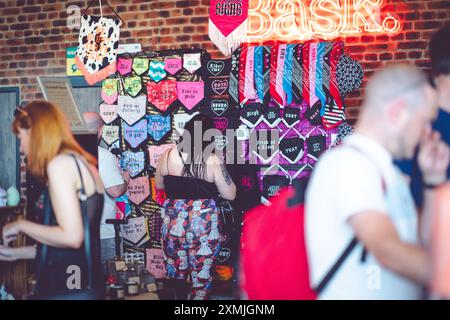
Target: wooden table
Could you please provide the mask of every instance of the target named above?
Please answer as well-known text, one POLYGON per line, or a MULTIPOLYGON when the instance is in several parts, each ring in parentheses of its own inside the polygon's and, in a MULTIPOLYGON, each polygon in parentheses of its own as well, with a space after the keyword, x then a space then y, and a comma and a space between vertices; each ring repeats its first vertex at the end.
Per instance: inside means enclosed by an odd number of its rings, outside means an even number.
MULTIPOLYGON (((15 262, 0 262, 0 284, 4 282, 5 285, 8 292, 12 293, 16 299, 24 299, 27 294, 27 261, 17 261, 15 262)), ((10 222, 14 221, 20 218, 25 218, 25 205, 18 205, 20 206, 8 207, 0 207, 0 235, 2 227, 10 222)), ((13 242, 12 246, 17 247, 26 245, 24 234, 19 236, 16 241, 13 242)))

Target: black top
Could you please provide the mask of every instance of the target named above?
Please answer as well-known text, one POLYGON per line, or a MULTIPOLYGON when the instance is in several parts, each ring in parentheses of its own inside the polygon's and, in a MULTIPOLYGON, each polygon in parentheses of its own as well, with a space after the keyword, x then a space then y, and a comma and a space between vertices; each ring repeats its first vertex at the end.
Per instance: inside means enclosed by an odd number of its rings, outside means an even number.
MULTIPOLYGON (((86 255, 83 242, 79 249, 61 248, 47 246, 45 257, 42 257, 45 251, 42 244, 38 245, 37 259, 39 276, 37 285, 39 296, 44 298, 47 296, 75 292, 68 287, 67 283, 75 283, 75 281, 70 281, 69 277, 76 274, 72 266, 79 267, 81 278, 81 289, 86 289, 88 280, 87 271, 86 255), (43 268, 39 270, 40 262, 42 258, 44 262, 43 268)), ((101 295, 105 285, 105 279, 101 262, 100 247, 100 225, 103 209, 104 195, 97 192, 87 198, 87 211, 89 219, 90 229, 90 245, 92 254, 93 266, 93 289, 98 291, 101 295)), ((56 219, 49 196, 48 190, 45 191, 48 198, 47 204, 51 209, 50 220, 49 225, 53 226, 57 225, 56 219)), ((45 210, 40 210, 41 220, 44 221, 45 210)), ((89 169, 88 170, 95 184, 95 179, 89 169)))
MULTIPOLYGON (((163 176, 164 180, 165 190, 166 195, 168 199, 216 199, 218 195, 218 191, 215 183, 209 182, 199 178, 193 177, 192 175, 184 176, 178 176, 170 174, 168 161, 169 159, 170 151, 167 157, 167 167, 168 175, 163 176)), ((185 171, 189 174, 189 169, 184 163, 185 171)), ((183 159, 180 153, 180 159, 183 159)))

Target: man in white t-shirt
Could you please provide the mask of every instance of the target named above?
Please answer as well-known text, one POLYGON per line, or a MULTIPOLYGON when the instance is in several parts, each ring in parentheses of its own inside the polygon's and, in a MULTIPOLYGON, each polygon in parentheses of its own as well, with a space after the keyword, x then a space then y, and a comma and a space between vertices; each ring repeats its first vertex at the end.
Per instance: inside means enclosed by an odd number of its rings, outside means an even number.
MULTIPOLYGON (((104 223, 108 219, 116 219, 116 209, 115 198, 119 197, 127 191, 127 187, 130 177, 126 171, 122 173, 119 167, 116 156, 114 155, 100 143, 98 150, 98 161, 99 173, 105 188, 104 206, 100 228, 102 258, 101 258, 104 263, 108 260, 115 258, 115 233, 113 225, 104 223)), ((94 131, 98 132, 98 138, 100 142, 103 123, 101 118, 96 112, 85 112, 83 116, 89 131, 94 131)))
POLYGON ((429 84, 425 75, 414 66, 391 66, 374 74, 367 85, 365 98, 355 132, 343 145, 323 155, 313 172, 306 195, 305 234, 312 287, 317 287, 356 235, 359 242, 319 295, 319 299, 418 299, 422 297, 422 289, 429 281, 429 262, 426 249, 419 234, 419 219, 406 180, 393 163, 393 159, 411 158, 420 142, 419 162, 429 191, 422 217, 427 217, 431 214, 430 206, 434 187, 446 181, 446 171, 450 157, 448 147, 440 141, 440 136, 432 133, 429 124, 436 115, 436 99, 434 90, 429 84))

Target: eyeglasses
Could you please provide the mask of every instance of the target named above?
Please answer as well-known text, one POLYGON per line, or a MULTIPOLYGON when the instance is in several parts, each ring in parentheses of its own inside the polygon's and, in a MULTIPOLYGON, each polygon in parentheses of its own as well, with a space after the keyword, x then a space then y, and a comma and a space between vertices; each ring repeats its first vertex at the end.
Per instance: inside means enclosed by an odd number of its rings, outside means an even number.
POLYGON ((23 107, 19 106, 14 110, 13 116, 14 114, 14 117, 16 117, 20 114, 26 117, 30 116, 29 115, 28 113, 23 107))

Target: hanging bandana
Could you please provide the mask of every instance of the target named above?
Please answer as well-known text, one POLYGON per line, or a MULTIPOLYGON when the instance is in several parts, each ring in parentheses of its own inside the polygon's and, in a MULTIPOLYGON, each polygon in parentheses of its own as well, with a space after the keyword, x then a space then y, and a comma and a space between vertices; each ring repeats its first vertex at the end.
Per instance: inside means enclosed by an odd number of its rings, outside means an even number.
POLYGON ((152 60, 151 62, 150 60, 149 72, 148 74, 150 78, 154 81, 158 83, 159 82, 167 76, 166 72, 164 68, 164 64, 162 61, 156 60, 152 60))
POLYGON ((245 68, 244 90, 244 96, 245 100, 255 100, 257 96, 255 87, 254 86, 254 47, 249 47, 247 53, 245 68))
POLYGON ((178 99, 183 105, 187 110, 188 112, 193 110, 199 103, 199 102, 203 100, 204 96, 204 81, 199 81, 197 82, 177 82, 177 93, 178 99))
POLYGON ((132 148, 135 148, 145 141, 147 138, 147 119, 143 119, 132 125, 134 126, 129 126, 129 125, 125 123, 124 126, 124 138, 129 144, 132 148))
MULTIPOLYGON (((148 219, 144 216, 133 218, 128 218, 127 224, 121 225, 120 228, 120 235, 124 243, 125 243, 133 247, 138 247, 150 240, 149 232, 148 227, 148 219)), ((132 183, 133 189, 128 191, 130 194, 129 199, 140 203, 145 199, 141 196, 146 195, 147 198, 151 193, 144 192, 144 189, 150 191, 146 186, 150 184, 147 182, 149 181, 145 182, 141 179, 137 179, 132 183)), ((135 260, 134 263, 138 263, 135 260)))
POLYGON ((164 61, 164 68, 169 74, 174 75, 178 73, 182 68, 183 63, 181 57, 172 58, 166 58, 164 61))
POLYGON ((342 55, 339 61, 337 68, 337 81, 339 89, 340 94, 342 97, 358 89, 361 85, 363 77, 363 69, 360 63, 352 59, 346 55, 342 55))
POLYGON ((293 127, 300 122, 300 108, 296 107, 290 107, 286 106, 283 110, 283 121, 286 125, 289 128, 293 127))
POLYGON ((234 104, 239 104, 239 84, 238 80, 239 76, 239 65, 241 49, 240 47, 234 51, 231 58, 231 68, 229 80, 229 94, 230 98, 234 100, 234 104))
POLYGON ((211 95, 220 95, 218 96, 225 94, 228 90, 229 82, 228 77, 224 78, 211 80, 211 86, 210 91, 211 95))
POLYGON ((285 94, 283 88, 283 83, 284 63, 286 51, 286 44, 277 44, 272 46, 271 57, 270 80, 270 93, 272 97, 280 106, 284 106, 285 94))
POLYGON ((114 78, 115 79, 105 79, 102 84, 102 87, 101 96, 104 102, 110 105, 111 105, 117 100, 118 94, 118 79, 114 78))
POLYGON ((125 151, 122 155, 123 166, 129 173, 131 177, 135 177, 136 176, 144 170, 145 164, 145 155, 143 151, 135 152, 129 151, 125 151))
POLYGON ((132 125, 139 120, 145 116, 146 110, 146 101, 145 96, 140 96, 136 98, 125 96, 118 96, 118 105, 117 114, 125 121, 130 125, 132 125))
POLYGON ((339 90, 337 79, 337 75, 338 63, 343 53, 343 47, 344 45, 342 41, 335 41, 332 49, 330 61, 330 93, 339 109, 343 109, 343 104, 339 90))
POLYGON ((293 59, 295 45, 291 44, 288 44, 286 48, 286 55, 284 64, 283 83, 283 89, 286 94, 286 100, 287 104, 291 104, 293 99, 292 81, 293 75, 293 63, 294 57, 293 59))
POLYGON ((260 160, 260 163, 265 164, 270 162, 277 154, 279 150, 278 140, 272 134, 271 130, 257 130, 258 138, 256 142, 255 150, 251 150, 254 155, 260 160))
POLYGON ((329 98, 325 107, 325 111, 323 116, 322 117, 322 123, 325 128, 330 129, 334 128, 340 125, 345 119, 345 108, 339 108, 334 100, 330 97, 329 98))
POLYGON ((123 76, 130 74, 132 70, 132 59, 120 57, 118 58, 117 67, 117 71, 123 76))
POLYGON ((302 72, 302 54, 303 44, 299 44, 295 46, 294 51, 293 64, 292 85, 292 89, 294 97, 295 103, 299 104, 303 101, 302 94, 303 79, 302 72))
POLYGON ((248 50, 248 45, 244 43, 244 44, 241 45, 241 50, 239 58, 239 66, 238 71, 239 69, 238 82, 238 90, 239 104, 242 106, 246 101, 245 94, 246 72, 246 66, 248 50))
POLYGON ((307 138, 306 140, 306 144, 308 156, 312 158, 316 161, 317 161, 320 155, 325 151, 326 147, 326 136, 322 135, 318 135, 320 136, 312 136, 307 138))
POLYGON ((176 80, 165 80, 158 83, 152 82, 147 82, 147 98, 149 102, 153 105, 161 112, 165 113, 168 109, 177 98, 177 84, 176 80))
POLYGON ((199 113, 197 112, 192 113, 194 114, 174 114, 174 123, 176 131, 181 135, 183 134, 185 124, 194 116, 199 113))
POLYGON ((207 62, 206 69, 208 73, 208 76, 218 77, 221 76, 229 76, 231 67, 231 59, 224 59, 222 60, 211 60, 207 62))
POLYGON ((261 104, 257 103, 251 103, 253 104, 246 105, 245 108, 242 108, 240 118, 242 122, 250 128, 254 128, 255 127, 261 122, 263 118, 263 114, 261 110, 261 104))
MULTIPOLYGON (((140 205, 144 200, 150 196, 150 192, 149 177, 145 176, 129 180, 128 187, 128 199, 136 205, 140 205)), ((136 237, 138 242, 146 233, 147 229, 143 227, 139 229, 143 231, 136 237)), ((133 224, 133 220, 142 220, 146 221, 145 217, 140 217, 136 218, 132 218, 128 220, 132 220, 132 226, 133 224)), ((144 226, 146 225, 141 223, 139 224, 144 226)), ((122 228, 121 235, 124 231, 122 228)))
POLYGON ((109 145, 111 145, 116 141, 119 139, 119 126, 115 126, 105 125, 104 127, 103 125, 102 137, 105 142, 109 145))
POLYGON ((105 124, 109 124, 114 121, 117 117, 117 105, 115 105, 101 104, 99 107, 99 113, 101 117, 105 124))
POLYGON ((325 110, 326 98, 326 97, 325 93, 323 89, 323 67, 325 54, 325 50, 327 46, 327 43, 323 42, 321 42, 317 44, 316 70, 315 83, 314 85, 315 87, 314 91, 321 104, 321 114, 322 116, 325 110))
POLYGON ((315 84, 317 61, 317 52, 318 44, 316 43, 310 43, 309 48, 310 46, 309 53, 309 100, 309 105, 312 106, 319 100, 315 93, 315 84))
POLYGON ((310 83, 309 68, 310 62, 309 64, 310 58, 310 43, 307 43, 303 45, 302 54, 302 83, 303 81, 302 90, 302 95, 303 99, 308 106, 309 108, 310 104, 310 83))
POLYGON ((320 101, 317 101, 316 104, 311 107, 308 107, 305 113, 305 118, 309 121, 311 125, 317 126, 321 124, 322 123, 322 119, 320 115, 321 108, 320 101))
POLYGON ((162 156, 167 150, 171 149, 176 145, 172 144, 162 144, 164 145, 154 146, 149 146, 148 150, 149 158, 149 162, 150 166, 156 169, 157 166, 159 161, 162 156))
POLYGON ((156 142, 160 142, 171 130, 171 119, 170 115, 165 116, 157 114, 150 114, 152 115, 147 115, 146 117, 148 121, 148 133, 150 137, 151 138, 156 142))
POLYGON ((140 57, 136 57, 133 59, 133 63, 132 67, 135 73, 140 76, 142 75, 148 70, 149 66, 149 62, 148 58, 140 57))
POLYGON ((183 66, 191 75, 201 67, 201 53, 192 53, 190 54, 184 54, 183 57, 183 66))
POLYGON ((227 57, 241 43, 241 39, 247 35, 247 23, 249 4, 249 0, 231 0, 227 1, 219 0, 210 0, 209 19, 209 36, 211 40, 222 53, 227 57))
POLYGON ((304 155, 304 143, 305 139, 299 134, 295 137, 286 138, 288 137, 282 137, 280 141, 279 148, 281 154, 284 158, 288 160, 290 164, 297 164, 304 155))
POLYGON ((263 176, 262 181, 262 193, 265 198, 268 199, 271 197, 276 196, 283 187, 287 187, 290 183, 290 179, 284 175, 281 175, 267 174, 263 176))
POLYGON ((92 85, 106 78, 116 71, 116 60, 118 48, 121 21, 117 19, 112 19, 101 17, 96 17, 84 15, 81 20, 81 25, 75 62, 78 68, 83 74, 88 84, 92 85))
POLYGON ((272 107, 268 107, 264 112, 264 116, 263 120, 270 128, 274 128, 275 127, 280 123, 282 119, 280 113, 280 109, 278 106, 274 106, 272 107))
POLYGON ((264 101, 264 67, 263 69, 264 63, 264 57, 263 53, 264 48, 262 46, 258 46, 254 48, 254 73, 255 85, 258 97, 261 102, 264 101))
POLYGON ((131 77, 128 77, 124 79, 124 82, 125 92, 132 97, 135 97, 141 92, 142 88, 142 84, 141 77, 135 76, 131 77))
POLYGON ((323 75, 322 86, 326 96, 330 96, 330 64, 331 54, 333 46, 333 42, 326 42, 324 51, 323 70, 323 75))
POLYGON ((210 106, 210 108, 213 114, 217 116, 221 116, 226 112, 229 107, 229 105, 228 100, 224 99, 219 99, 221 100, 212 100, 210 106))

